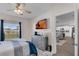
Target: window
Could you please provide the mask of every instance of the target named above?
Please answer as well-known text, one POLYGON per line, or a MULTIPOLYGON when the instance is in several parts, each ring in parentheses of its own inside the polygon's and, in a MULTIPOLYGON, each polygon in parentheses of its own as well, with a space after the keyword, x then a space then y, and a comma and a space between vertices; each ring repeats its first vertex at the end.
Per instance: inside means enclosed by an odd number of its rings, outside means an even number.
POLYGON ((19 38, 19 36, 20 28, 19 23, 14 23, 8 22, 4 22, 4 31, 5 39, 12 39, 19 38))

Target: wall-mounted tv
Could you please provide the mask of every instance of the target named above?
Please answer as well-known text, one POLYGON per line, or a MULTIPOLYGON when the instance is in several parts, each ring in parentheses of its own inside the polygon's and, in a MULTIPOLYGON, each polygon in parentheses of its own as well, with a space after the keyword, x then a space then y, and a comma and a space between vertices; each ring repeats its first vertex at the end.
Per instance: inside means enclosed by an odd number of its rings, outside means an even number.
POLYGON ((43 20, 39 20, 36 24, 36 29, 47 29, 47 24, 48 26, 47 22, 48 24, 47 19, 41 19, 43 20))

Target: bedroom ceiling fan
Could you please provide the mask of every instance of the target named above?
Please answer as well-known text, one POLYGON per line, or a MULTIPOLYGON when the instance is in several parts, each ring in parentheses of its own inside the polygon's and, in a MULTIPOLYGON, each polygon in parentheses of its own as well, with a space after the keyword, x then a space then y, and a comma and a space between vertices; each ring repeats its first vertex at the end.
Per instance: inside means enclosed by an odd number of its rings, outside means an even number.
MULTIPOLYGON (((29 11, 25 9, 26 5, 23 3, 16 3, 14 11, 17 15, 23 15, 26 11, 26 13, 31 14, 31 11, 29 11)), ((9 9, 9 11, 10 11, 10 10, 9 9)))

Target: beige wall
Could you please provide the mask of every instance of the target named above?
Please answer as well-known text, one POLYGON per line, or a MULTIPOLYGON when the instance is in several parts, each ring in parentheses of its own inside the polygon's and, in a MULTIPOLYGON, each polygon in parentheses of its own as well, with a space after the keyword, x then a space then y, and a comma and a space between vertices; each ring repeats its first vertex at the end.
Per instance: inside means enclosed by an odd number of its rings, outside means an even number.
POLYGON ((26 20, 22 21, 22 37, 28 40, 31 39, 32 33, 32 21, 30 20, 26 20))

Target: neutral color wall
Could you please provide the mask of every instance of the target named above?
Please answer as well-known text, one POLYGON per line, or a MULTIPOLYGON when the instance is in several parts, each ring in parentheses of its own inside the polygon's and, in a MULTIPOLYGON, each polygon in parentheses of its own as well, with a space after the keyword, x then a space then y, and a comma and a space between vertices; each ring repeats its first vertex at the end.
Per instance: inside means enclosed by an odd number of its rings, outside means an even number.
POLYGON ((30 20, 24 20, 22 23, 22 37, 28 40, 30 40, 32 35, 32 21, 30 20))

